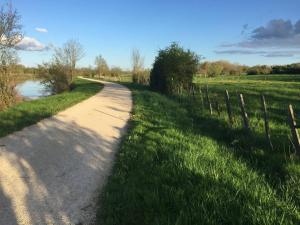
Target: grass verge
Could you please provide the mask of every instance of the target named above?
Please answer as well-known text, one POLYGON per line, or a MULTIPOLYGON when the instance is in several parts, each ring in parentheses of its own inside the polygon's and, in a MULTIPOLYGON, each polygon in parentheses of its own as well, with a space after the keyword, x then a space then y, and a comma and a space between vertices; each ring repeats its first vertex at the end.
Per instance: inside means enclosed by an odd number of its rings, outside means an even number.
MULTIPOLYGON (((299 164, 287 161, 279 166, 283 168, 284 177, 276 178, 276 182, 272 183, 267 171, 277 170, 276 157, 272 158, 264 157, 264 151, 258 147, 254 149, 229 142, 232 133, 226 133, 220 124, 204 115, 196 119, 192 111, 183 103, 149 91, 142 87, 129 85, 133 93, 134 109, 129 132, 123 141, 115 163, 113 171, 99 201, 101 203, 98 213, 98 224, 110 225, 159 224, 163 225, 174 224, 298 224, 300 220, 299 164), (228 137, 228 141, 223 141, 224 135, 228 137), (282 182, 277 182, 279 178, 282 182)), ((277 173, 270 173, 275 177, 277 173)))
POLYGON ((104 86, 99 83, 83 80, 77 79, 74 84, 74 88, 71 92, 67 92, 60 94, 47 97, 32 101, 24 102, 20 103, 15 106, 8 109, 0 113, 0 137, 5 136, 13 132, 20 130, 25 127, 36 123, 43 119, 51 116, 87 98, 92 96, 101 90, 101 88, 104 86))

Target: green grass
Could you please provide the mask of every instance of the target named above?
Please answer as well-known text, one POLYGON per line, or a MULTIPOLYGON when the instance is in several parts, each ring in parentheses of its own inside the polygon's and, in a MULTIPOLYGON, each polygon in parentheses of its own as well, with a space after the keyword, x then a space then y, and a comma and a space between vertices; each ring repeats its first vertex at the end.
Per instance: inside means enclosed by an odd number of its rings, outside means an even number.
POLYGON ((74 84, 74 88, 71 92, 67 92, 60 94, 47 97, 32 101, 24 102, 20 103, 15 106, 8 109, 0 113, 0 137, 5 136, 15 131, 21 130, 23 128, 30 125, 34 124, 43 119, 51 116, 95 94, 100 91, 103 86, 99 83, 83 80, 77 79, 74 84))
MULTIPOLYGON (((222 114, 218 119, 226 122, 226 111, 224 97, 224 90, 227 89, 231 96, 231 102, 234 110, 236 125, 236 127, 241 127, 240 109, 237 94, 243 93, 246 105, 246 109, 249 116, 253 132, 263 137, 263 126, 260 95, 263 94, 266 98, 269 114, 272 139, 277 149, 281 151, 283 150, 290 151, 290 141, 288 137, 289 132, 289 128, 287 124, 287 113, 288 105, 292 104, 296 113, 300 114, 300 75, 258 75, 256 76, 252 76, 230 77, 222 78, 198 79, 197 82, 204 90, 205 85, 207 84, 209 88, 210 97, 214 106, 217 100, 221 106, 222 114)), ((202 104, 198 101, 201 97, 198 93, 197 100, 194 104, 198 107, 202 104)))
POLYGON ((202 110, 197 100, 169 98, 147 90, 146 88, 130 85, 133 92, 134 108, 128 135, 124 138, 108 183, 100 198, 101 206, 98 212, 98 223, 106 225, 136 225, 211 224, 300 224, 300 170, 299 161, 295 158, 288 158, 280 149, 273 152, 267 149, 262 139, 256 143, 256 136, 247 134, 238 128, 229 128, 224 118, 215 115, 212 117, 202 110))

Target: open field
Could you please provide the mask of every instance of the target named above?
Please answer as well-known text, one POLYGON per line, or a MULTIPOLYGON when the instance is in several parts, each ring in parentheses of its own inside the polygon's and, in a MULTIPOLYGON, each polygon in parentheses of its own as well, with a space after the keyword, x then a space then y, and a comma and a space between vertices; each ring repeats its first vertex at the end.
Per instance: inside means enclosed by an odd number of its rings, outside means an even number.
MULTIPOLYGON (((130 85, 133 92, 134 104, 134 110, 128 135, 124 139, 116 161, 115 167, 107 186, 101 197, 101 209, 98 216, 100 221, 107 225, 128 224, 247 224, 297 224, 300 220, 300 170, 299 161, 289 153, 288 147, 284 148, 280 145, 273 151, 269 150, 262 135, 256 133, 249 135, 237 126, 230 129, 227 124, 225 116, 211 116, 205 111, 201 110, 200 101, 194 100, 190 97, 176 98, 169 98, 147 90, 145 87, 130 85)), ((281 107, 287 104, 290 96, 295 104, 300 95, 296 93, 299 83, 289 84, 272 82, 272 85, 250 86, 244 80, 245 85, 239 85, 237 81, 230 81, 233 85, 227 85, 214 79, 204 81, 209 83, 211 92, 228 88, 232 94, 237 87, 247 95, 246 100, 246 105, 252 97, 254 100, 263 89, 268 96, 266 100, 275 102, 270 106, 275 108, 274 114, 281 107), (284 88, 279 91, 273 87, 273 83, 284 88)), ((281 115, 272 118, 272 128, 286 133, 281 136, 287 138, 288 130, 278 121, 285 120, 284 108, 281 115)), ((258 105, 258 101, 252 100, 254 106, 258 105)))
POLYGON ((42 119, 46 118, 55 114, 60 111, 69 107, 87 98, 92 96, 102 89, 103 85, 94 82, 83 80, 75 80, 75 88, 71 92, 67 92, 60 94, 42 98, 41 99, 27 102, 23 102, 0 113, 0 137, 6 136, 8 134, 21 129, 25 127, 36 123, 42 119))
MULTIPOLYGON (((260 97, 262 93, 265 96, 269 115, 272 140, 276 149, 280 151, 290 151, 290 142, 287 136, 290 131, 287 122, 287 113, 288 105, 292 104, 297 115, 297 110, 300 116, 300 76, 294 75, 261 75, 257 76, 253 76, 212 78, 201 78, 196 80, 197 85, 202 88, 204 102, 205 100, 205 88, 208 84, 210 98, 215 109, 216 103, 218 102, 222 111, 219 117, 224 123, 227 118, 224 95, 225 88, 228 90, 231 98, 231 102, 235 118, 236 127, 240 127, 241 123, 240 110, 238 98, 238 94, 243 94, 246 106, 246 110, 250 119, 250 125, 255 133, 263 135, 264 130, 263 126, 261 101, 260 97)), ((201 104, 199 100, 202 97, 198 94, 193 104, 199 110, 201 104)))

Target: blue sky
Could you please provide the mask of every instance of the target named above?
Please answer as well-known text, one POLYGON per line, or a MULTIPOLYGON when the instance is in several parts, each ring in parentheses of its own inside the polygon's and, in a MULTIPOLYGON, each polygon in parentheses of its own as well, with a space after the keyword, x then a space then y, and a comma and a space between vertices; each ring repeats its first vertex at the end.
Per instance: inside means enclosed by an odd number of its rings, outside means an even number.
POLYGON ((150 68, 158 50, 167 46, 173 41, 202 55, 208 60, 216 60, 223 59, 238 63, 251 65, 258 64, 286 64, 300 61, 300 33, 296 32, 296 24, 300 17, 300 0, 253 0, 249 1, 237 0, 172 0, 132 0, 120 1, 112 0, 108 1, 96 0, 54 0, 50 1, 32 0, 12 0, 12 4, 16 7, 22 17, 23 28, 27 39, 24 43, 24 50, 19 52, 22 64, 33 66, 48 61, 52 54, 51 50, 47 50, 46 46, 60 46, 69 39, 75 39, 82 43, 86 53, 84 58, 79 62, 79 66, 93 65, 95 56, 101 54, 111 66, 120 66, 124 68, 131 68, 130 56, 132 49, 137 48, 145 58, 145 65, 150 68), (44 28, 49 32, 39 32, 35 28, 44 28), (31 48, 26 48, 26 44, 30 44, 31 48))

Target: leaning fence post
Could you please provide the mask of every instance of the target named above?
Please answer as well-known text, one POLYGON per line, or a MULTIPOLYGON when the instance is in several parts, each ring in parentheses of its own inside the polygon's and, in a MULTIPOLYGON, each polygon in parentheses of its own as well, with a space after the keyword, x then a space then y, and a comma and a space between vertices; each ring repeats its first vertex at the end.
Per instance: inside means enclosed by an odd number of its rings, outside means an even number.
POLYGON ((202 106, 202 110, 204 110, 204 101, 202 92, 201 87, 202 86, 199 86, 199 90, 201 101, 202 106))
POLYGON ((225 99, 227 111, 229 122, 230 126, 234 125, 233 124, 233 120, 231 107, 230 102, 228 90, 225 90, 225 99))
POLYGON ((288 110, 289 122, 291 130, 293 141, 294 146, 295 146, 296 152, 299 156, 300 154, 300 143, 299 134, 297 130, 297 126, 295 118, 294 111, 292 105, 289 105, 288 110))
POLYGON ((206 85, 206 98, 210 113, 211 116, 213 114, 212 105, 210 101, 210 100, 208 92, 208 85, 206 85))
POLYGON ((264 121, 265 132, 266 138, 268 142, 270 149, 273 150, 273 146, 271 140, 270 130, 269 125, 269 121, 267 111, 267 107, 264 95, 261 95, 262 111, 263 111, 264 121))
POLYGON ((241 115, 243 119, 244 128, 247 130, 250 130, 249 121, 248 116, 245 109, 245 105, 244 101, 243 96, 242 94, 239 94, 240 105, 241 109, 241 115))

